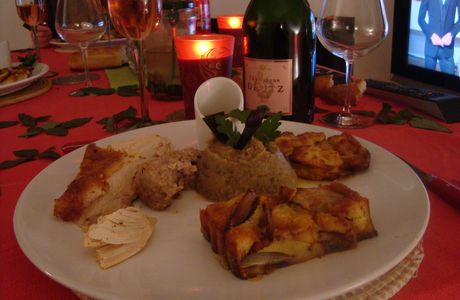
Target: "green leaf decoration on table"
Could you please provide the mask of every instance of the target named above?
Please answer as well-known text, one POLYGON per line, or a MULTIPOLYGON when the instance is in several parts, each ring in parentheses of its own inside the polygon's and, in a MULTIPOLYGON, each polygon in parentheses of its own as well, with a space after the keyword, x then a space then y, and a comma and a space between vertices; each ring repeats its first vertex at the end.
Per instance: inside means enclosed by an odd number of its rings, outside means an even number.
POLYGON ((23 150, 18 150, 13 152, 15 156, 25 158, 30 157, 34 158, 34 157, 38 156, 39 152, 37 149, 25 149, 23 150))
POLYGON ((405 109, 396 112, 392 110, 392 106, 388 103, 383 103, 382 108, 378 114, 376 120, 377 122, 385 124, 408 124, 415 128, 430 130, 448 133, 453 132, 448 128, 431 119, 426 118, 420 115, 416 115, 411 110, 405 109))
POLYGON ((0 129, 3 128, 7 128, 12 127, 20 123, 17 121, 0 121, 0 129))
POLYGON ((131 106, 129 106, 128 109, 122 111, 112 116, 113 118, 116 122, 127 119, 135 119, 136 117, 137 112, 135 108, 131 106))
POLYGON ((356 115, 364 116, 369 117, 375 117, 376 115, 376 113, 372 111, 362 110, 352 110, 351 112, 356 115))
POLYGON ((47 159, 56 159, 61 157, 61 155, 55 151, 54 152, 54 147, 51 147, 39 154, 38 153, 38 158, 47 159))
POLYGON ((13 167, 26 162, 29 161, 34 160, 34 158, 19 158, 21 159, 11 160, 7 160, 0 163, 0 169, 4 169, 13 167))
POLYGON ((139 123, 139 119, 136 116, 137 112, 134 107, 131 106, 127 109, 122 111, 115 114, 110 117, 105 117, 95 122, 101 124, 105 130, 112 133, 119 132, 127 130, 131 128, 137 128, 137 124, 139 123), (128 122, 127 124, 121 125, 119 124, 123 122, 128 122))
POLYGON ((56 159, 62 156, 60 154, 54 151, 54 147, 51 147, 40 153, 37 149, 25 149, 13 151, 13 154, 19 159, 11 160, 7 160, 0 163, 0 169, 4 169, 13 167, 26 162, 35 160, 40 159, 56 159))
POLYGON ((117 95, 121 96, 122 97, 126 97, 139 96, 138 85, 127 85, 125 86, 121 86, 117 88, 117 95))
POLYGON ((48 120, 52 117, 49 115, 37 117, 34 117, 30 115, 24 113, 20 113, 18 116, 19 121, 21 122, 23 126, 31 127, 35 127, 36 126, 38 122, 43 122, 48 120))
POLYGON ((449 133, 453 133, 450 129, 445 127, 438 123, 432 120, 424 118, 417 117, 413 117, 409 122, 409 123, 412 127, 417 128, 431 130, 449 133))
POLYGON ((87 117, 89 118, 79 118, 73 119, 69 121, 63 122, 58 125, 58 127, 65 128, 67 129, 72 128, 79 127, 84 125, 92 120, 92 117, 87 117))
POLYGON ((38 135, 45 131, 45 130, 39 127, 31 127, 27 129, 25 134, 19 136, 19 137, 28 138, 38 135))
POLYGON ((76 90, 70 94, 71 96, 75 97, 79 97, 93 95, 99 96, 104 95, 111 95, 115 93, 115 89, 111 88, 105 88, 89 87, 85 87, 87 88, 83 88, 76 90))
POLYGON ((53 127, 55 128, 51 128, 47 130, 46 131, 47 135, 56 136, 67 136, 68 134, 68 129, 63 127, 53 127))
POLYGON ((49 122, 41 126, 42 129, 46 131, 56 127, 61 123, 50 121, 52 122, 49 122))
MULTIPOLYGON (((61 122, 50 121, 39 127, 29 127, 25 133, 19 137, 29 138, 40 134, 44 132, 48 135, 55 136, 64 136, 68 135, 68 129, 73 128, 79 127, 84 125, 92 120, 92 116, 87 118, 79 118, 73 119, 69 121, 61 122)), ((24 120, 30 120, 30 118, 22 116, 24 120)), ((48 115, 46 119, 49 119, 48 115)), ((42 120, 46 120, 43 117, 42 120)))

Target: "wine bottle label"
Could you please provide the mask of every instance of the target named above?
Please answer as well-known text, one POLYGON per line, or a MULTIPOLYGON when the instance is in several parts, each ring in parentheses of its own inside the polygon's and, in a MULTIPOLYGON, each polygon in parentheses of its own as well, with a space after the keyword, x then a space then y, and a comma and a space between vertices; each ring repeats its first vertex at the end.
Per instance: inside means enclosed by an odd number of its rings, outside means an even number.
POLYGON ((254 109, 261 105, 267 105, 272 113, 280 112, 284 115, 292 115, 292 59, 275 60, 265 59, 259 59, 244 57, 244 63, 245 99, 247 108, 254 109))

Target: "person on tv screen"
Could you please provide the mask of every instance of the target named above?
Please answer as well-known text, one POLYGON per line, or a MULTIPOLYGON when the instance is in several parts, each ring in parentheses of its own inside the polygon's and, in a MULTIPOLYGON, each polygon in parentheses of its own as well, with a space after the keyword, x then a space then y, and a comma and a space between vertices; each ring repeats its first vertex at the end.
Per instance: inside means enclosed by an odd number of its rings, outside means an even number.
POLYGON ((460 20, 456 16, 456 11, 460 17, 460 0, 422 0, 421 3, 418 18, 418 22, 426 37, 425 48, 425 67, 434 70, 438 61, 442 72, 453 74, 455 73, 455 65, 453 56, 454 52, 455 37, 460 30, 460 20), (428 15, 428 23, 425 16, 428 15))

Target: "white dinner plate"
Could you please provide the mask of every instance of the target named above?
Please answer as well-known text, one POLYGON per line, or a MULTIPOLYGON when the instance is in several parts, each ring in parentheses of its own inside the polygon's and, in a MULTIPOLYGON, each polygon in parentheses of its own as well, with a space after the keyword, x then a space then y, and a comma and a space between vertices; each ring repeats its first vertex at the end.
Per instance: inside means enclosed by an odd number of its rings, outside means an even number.
MULTIPOLYGON (((241 280, 222 268, 200 231, 199 210, 210 203, 193 191, 184 192, 166 211, 161 212, 145 209, 158 220, 153 238, 142 252, 121 264, 107 270, 100 270, 92 251, 83 248, 83 235, 76 225, 63 222, 53 216, 54 199, 60 196, 77 173, 85 150, 81 148, 55 161, 35 177, 24 190, 18 201, 14 215, 14 230, 20 246, 27 257, 44 273, 63 285, 86 295, 100 299, 319 299, 340 295, 379 277, 402 261, 419 242, 426 228, 429 217, 429 201, 427 193, 420 180, 408 166, 393 154, 370 142, 359 139, 371 154, 371 167, 366 171, 341 181, 369 199, 372 217, 379 234, 374 238, 359 242, 358 248, 329 255, 277 270, 259 280, 241 280)), ((169 138, 177 148, 196 146, 194 120, 159 125, 112 136, 96 143, 105 146, 112 142, 126 140, 153 132, 169 138)), ((323 131, 328 135, 337 134, 337 131, 321 127, 291 122, 283 122, 281 129, 300 133, 306 131, 323 131)))
MULTIPOLYGON (((31 76, 25 79, 14 82, 8 84, 0 85, 0 96, 1 96, 15 92, 25 88, 32 84, 35 81, 46 74, 49 70, 49 66, 43 63, 35 63, 31 76)), ((16 63, 12 65, 15 66, 19 65, 19 63, 16 63)))

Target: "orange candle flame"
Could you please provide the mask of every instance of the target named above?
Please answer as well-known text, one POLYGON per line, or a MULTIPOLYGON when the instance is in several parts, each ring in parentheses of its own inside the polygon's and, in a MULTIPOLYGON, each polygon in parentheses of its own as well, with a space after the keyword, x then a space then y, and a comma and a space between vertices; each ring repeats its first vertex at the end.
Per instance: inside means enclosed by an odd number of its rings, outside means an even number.
POLYGON ((218 28, 221 29, 242 29, 242 25, 244 16, 242 15, 225 15, 221 16, 217 17, 218 24, 218 28))

